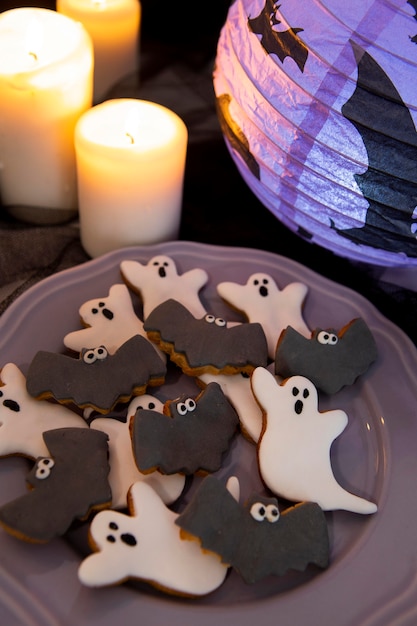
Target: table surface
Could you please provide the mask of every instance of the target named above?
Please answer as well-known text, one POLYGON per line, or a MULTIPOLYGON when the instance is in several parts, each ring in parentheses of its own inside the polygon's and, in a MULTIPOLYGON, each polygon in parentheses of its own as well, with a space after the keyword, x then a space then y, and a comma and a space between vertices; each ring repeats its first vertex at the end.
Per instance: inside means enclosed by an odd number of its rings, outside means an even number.
MULTIPOLYGON (((243 181, 226 147, 216 114, 212 75, 218 37, 229 6, 229 0, 216 0, 193 25, 189 26, 189 11, 179 3, 174 11, 161 15, 161 5, 153 0, 142 0, 142 14, 139 75, 126 77, 109 91, 106 97, 134 97, 148 99, 169 107, 181 116, 188 128, 189 140, 185 173, 182 220, 179 239, 228 246, 248 247, 271 251, 295 260, 323 275, 362 294, 387 317, 396 324, 417 344, 417 269, 376 267, 342 258, 299 237, 282 225, 258 200, 243 181)), ((90 260, 80 242, 78 221, 52 226, 36 226, 15 220, 0 205, 0 315, 24 291, 47 276, 90 260)), ((38 6, 55 9, 55 2, 43 1, 21 3, 3 0, 2 10, 23 6, 38 6)))

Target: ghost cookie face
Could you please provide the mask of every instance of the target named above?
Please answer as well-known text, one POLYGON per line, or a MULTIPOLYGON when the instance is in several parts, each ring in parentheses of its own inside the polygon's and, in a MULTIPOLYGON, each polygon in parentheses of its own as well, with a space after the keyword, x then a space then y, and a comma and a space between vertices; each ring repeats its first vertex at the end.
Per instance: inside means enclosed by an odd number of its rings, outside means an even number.
POLYGON ((264 273, 254 273, 248 278, 247 283, 243 285, 235 282, 222 282, 217 285, 217 291, 220 297, 232 307, 245 315, 249 322, 257 322, 261 324, 267 338, 269 358, 274 359, 277 342, 283 329, 290 325, 303 335, 309 337, 310 331, 304 320, 302 310, 308 289, 305 284, 297 282, 291 283, 281 290, 271 275, 264 273))
POLYGON ((80 582, 89 587, 98 587, 118 584, 130 579, 141 580, 171 594, 193 597, 207 595, 219 587, 223 582, 227 573, 227 566, 221 562, 218 556, 202 550, 198 543, 183 540, 180 535, 180 529, 175 523, 178 515, 167 507, 151 486, 143 482, 135 482, 129 493, 129 515, 114 511, 103 511, 98 513, 91 522, 89 533, 91 546, 94 552, 83 560, 78 572, 80 582))
POLYGON ((171 257, 164 255, 155 255, 145 265, 137 261, 127 260, 123 261, 120 265, 121 274, 127 285, 134 291, 139 294, 143 302, 143 314, 145 321, 155 307, 169 299, 174 299, 182 303, 195 317, 199 318, 205 315, 206 311, 199 297, 199 293, 208 280, 208 274, 204 269, 194 268, 181 274, 179 273, 175 262, 171 257))
POLYGON ((323 510, 331 510, 342 509, 358 513, 367 514, 376 512, 377 508, 376 504, 355 495, 344 489, 337 481, 333 473, 330 455, 330 448, 335 438, 343 432, 348 422, 348 415, 342 410, 319 411, 317 389, 309 379, 301 376, 293 376, 279 384, 273 374, 264 368, 257 368, 252 375, 251 380, 253 392, 264 413, 264 421, 263 430, 257 446, 260 475, 267 486, 277 495, 296 502, 307 501, 317 502, 323 510))

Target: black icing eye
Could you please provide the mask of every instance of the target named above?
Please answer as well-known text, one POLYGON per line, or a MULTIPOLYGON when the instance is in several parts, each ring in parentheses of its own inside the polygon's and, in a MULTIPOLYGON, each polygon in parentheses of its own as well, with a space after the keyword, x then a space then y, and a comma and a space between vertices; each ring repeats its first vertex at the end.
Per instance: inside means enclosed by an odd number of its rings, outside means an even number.
POLYGON ((181 402, 180 402, 176 405, 177 413, 182 416, 186 415, 189 411, 190 412, 194 411, 196 407, 196 403, 194 399, 190 398, 187 398, 187 399, 181 402))
POLYGON ((215 324, 220 327, 222 327, 226 326, 226 321, 222 318, 219 317, 215 318, 215 324))
POLYGON ((116 522, 110 522, 109 524, 109 528, 112 530, 118 530, 118 526, 116 522))
POLYGON ((257 279, 254 280, 254 285, 257 286, 259 284, 259 280, 257 279))
POLYGON ((299 389, 297 387, 293 387, 292 390, 292 394, 295 398, 299 393, 299 389))
POLYGON ((3 397, 3 393, 0 389, 0 397, 3 397))
POLYGON ((266 508, 264 504, 259 502, 257 502, 251 505, 250 512, 251 516, 257 521, 263 521, 265 518, 266 512, 266 508))
POLYGON ((41 458, 37 463, 35 474, 37 479, 42 480, 48 478, 50 474, 51 470, 54 466, 54 460, 51 458, 41 458))
POLYGON ((306 388, 304 388, 303 393, 303 398, 308 398, 309 396, 309 390, 306 388))
POLYGON ((207 314, 204 319, 207 323, 211 323, 210 324, 215 322, 215 316, 211 314, 207 314))
POLYGON ((273 504, 269 504, 266 508, 266 518, 268 522, 273 523, 277 521, 278 521, 280 515, 279 510, 277 506, 273 504))
POLYGON ((317 336, 317 340, 320 344, 327 345, 335 345, 338 341, 338 336, 334 333, 326 331, 320 331, 317 336))

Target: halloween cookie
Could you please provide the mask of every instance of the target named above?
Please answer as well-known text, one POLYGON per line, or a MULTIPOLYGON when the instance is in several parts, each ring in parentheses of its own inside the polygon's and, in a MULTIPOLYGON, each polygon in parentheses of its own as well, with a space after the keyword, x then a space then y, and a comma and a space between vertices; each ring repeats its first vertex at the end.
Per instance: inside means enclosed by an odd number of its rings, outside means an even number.
POLYGON ((303 308, 305 299, 309 289, 305 284, 298 282, 290 283, 281 290, 271 275, 264 273, 255 273, 250 276, 245 284, 227 281, 219 283, 217 287, 217 292, 222 299, 232 307, 245 315, 249 322, 261 324, 267 339, 269 357, 274 360, 277 343, 282 330, 290 325, 303 335, 309 337, 311 333, 303 317, 303 308))
POLYGON ((45 543, 64 534, 75 520, 85 520, 94 511, 110 506, 112 496, 108 478, 109 469, 108 460, 108 439, 106 434, 89 429, 71 428, 60 428, 44 432, 45 445, 49 451, 48 457, 39 457, 27 478, 31 491, 0 507, 0 524, 11 534, 27 542, 45 543))
POLYGON ((301 376, 293 376, 279 384, 272 373, 264 368, 258 368, 252 374, 251 381, 253 392, 264 413, 264 427, 257 448, 260 475, 267 486, 275 494, 294 502, 309 501, 317 502, 323 510, 333 510, 342 509, 363 514, 370 514, 377 511, 377 505, 346 490, 338 483, 334 475, 331 462, 330 449, 333 442, 344 430, 348 421, 348 415, 341 409, 319 412, 317 389, 310 380, 301 376))
POLYGON ((36 400, 28 392, 26 386, 26 378, 20 369, 13 363, 8 363, 1 368, 0 376, 1 380, 0 389, 0 457, 14 455, 19 455, 34 459, 40 456, 48 456, 49 452, 45 444, 43 434, 46 431, 62 427, 69 427, 88 428, 86 421, 72 410, 64 406, 44 400, 36 400))
POLYGON ((91 522, 89 533, 91 547, 94 552, 83 560, 78 571, 80 582, 89 587, 99 587, 118 584, 130 579, 140 580, 171 594, 194 597, 207 595, 219 587, 224 581, 228 568, 217 556, 201 549, 197 542, 184 541, 180 535, 180 529, 175 523, 178 515, 167 507, 151 486, 143 482, 135 482, 129 492, 129 515, 116 511, 100 511, 91 522))
POLYGON ((143 304, 143 319, 146 320, 152 310, 161 303, 169 299, 174 299, 180 302, 197 318, 203 317, 207 312, 200 299, 199 293, 208 281, 208 274, 204 269, 194 268, 181 274, 178 271, 176 263, 172 258, 166 255, 155 255, 145 265, 138 261, 126 260, 121 262, 120 267, 121 274, 127 285, 141 297, 143 304))
POLYGON ((295 375, 301 375, 310 379, 319 390, 329 394, 334 394, 345 386, 352 385, 359 376, 365 373, 376 359, 378 351, 375 340, 365 321, 361 318, 356 318, 348 323, 338 332, 334 329, 315 329, 308 339, 290 326, 283 331, 278 342, 275 358, 275 372, 284 378, 295 375))
POLYGON ((224 319, 207 313, 202 319, 195 318, 181 303, 171 299, 161 304, 153 310, 144 323, 144 328, 150 340, 155 342, 188 376, 199 376, 204 373, 223 374, 234 374, 240 372, 251 373, 256 366, 266 366, 268 359, 266 338, 261 325, 257 323, 246 323, 228 327, 224 319))
POLYGON ((270 575, 281 576, 290 569, 302 571, 311 563, 321 568, 327 568, 329 561, 329 538, 327 524, 323 511, 318 504, 311 502, 303 502, 280 512, 277 498, 254 494, 242 506, 216 476, 207 476, 199 486, 190 502, 176 520, 176 524, 181 528, 184 538, 194 537, 198 539, 204 549, 218 554, 222 561, 237 570, 246 583, 255 583, 270 575))
POLYGON ((131 419, 131 434, 135 460, 140 471, 145 473, 159 469, 162 473, 171 474, 178 472, 188 475, 199 472, 203 473, 214 472, 221 468, 223 459, 238 428, 239 420, 236 412, 217 383, 211 382, 196 398, 184 395, 173 401, 167 401, 164 406, 164 414, 139 408, 131 419))
MULTIPOLYGON (((69 349, 79 353, 85 348, 93 348, 104 345, 109 353, 113 354, 131 337, 138 334, 147 339, 147 335, 143 328, 143 322, 136 314, 128 287, 124 283, 111 285, 107 296, 86 301, 79 309, 80 320, 83 328, 70 332, 64 336, 63 343, 69 349)), ((165 360, 165 355, 158 351, 161 358, 165 360)))
POLYGON ((38 351, 29 366, 26 383, 29 394, 37 399, 52 398, 61 403, 68 404, 72 403, 80 408, 91 408, 102 414, 108 413, 120 402, 128 402, 132 396, 143 394, 149 386, 161 385, 165 380, 166 366, 148 340, 138 334, 129 339, 113 353, 109 353, 105 346, 82 349, 79 359, 67 355, 45 351, 38 351))

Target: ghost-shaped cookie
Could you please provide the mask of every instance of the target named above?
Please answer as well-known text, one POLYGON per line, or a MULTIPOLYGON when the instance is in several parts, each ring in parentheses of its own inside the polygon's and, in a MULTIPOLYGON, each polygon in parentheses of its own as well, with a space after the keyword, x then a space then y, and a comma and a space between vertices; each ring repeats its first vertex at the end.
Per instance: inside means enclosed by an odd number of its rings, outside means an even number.
POLYGON ((274 494, 295 502, 308 501, 317 502, 323 510, 333 510, 342 509, 363 514, 370 514, 376 512, 377 508, 376 504, 347 491, 336 481, 331 464, 330 449, 333 442, 344 430, 348 421, 348 415, 341 409, 319 412, 318 407, 318 398, 317 389, 309 379, 301 376, 293 376, 279 384, 273 374, 264 368, 256 368, 251 378, 253 392, 264 413, 264 428, 257 445, 259 469, 263 481, 274 494))
MULTIPOLYGON (((122 283, 116 283, 111 286, 107 296, 86 301, 79 309, 80 318, 83 328, 70 332, 64 336, 63 343, 69 349, 79 353, 86 348, 95 348, 104 344, 109 354, 113 354, 131 337, 138 334, 147 339, 147 335, 143 327, 143 322, 136 314, 128 287, 122 283)), ((165 361, 166 356, 154 346, 161 358, 165 361)))
POLYGON ((32 459, 42 456, 48 456, 49 452, 43 437, 44 432, 53 429, 64 427, 88 428, 87 422, 79 415, 67 407, 44 400, 37 400, 28 393, 26 386, 26 377, 15 363, 9 362, 1 368, 0 376, 1 380, 0 391, 0 456, 20 455, 32 459))
POLYGON ((309 337, 311 333, 303 317, 303 310, 304 302, 308 292, 308 288, 305 284, 298 282, 289 283, 281 290, 272 276, 266 273, 257 272, 251 275, 245 284, 228 281, 222 282, 217 285, 217 293, 227 304, 244 314, 250 323, 257 322, 261 324, 264 330, 268 345, 268 356, 274 360, 277 342, 283 329, 290 325, 303 335, 309 337))
POLYGON ((153 309, 164 301, 172 298, 180 302, 197 318, 203 317, 207 311, 200 300, 199 293, 208 281, 208 274, 204 269, 194 268, 183 273, 179 273, 175 261, 167 255, 156 255, 145 264, 132 260, 122 261, 120 265, 121 274, 126 283, 132 290, 140 295, 143 302, 143 313, 145 321, 153 309))
POLYGON ((91 523, 89 531, 90 543, 94 551, 83 560, 77 573, 82 584, 91 587, 99 587, 118 584, 130 579, 134 579, 144 581, 168 593, 193 597, 207 595, 219 587, 226 577, 228 566, 222 563, 218 556, 203 550, 196 541, 182 540, 180 528, 175 524, 178 514, 166 506, 154 489, 142 480, 133 484, 129 492, 129 514, 111 510, 98 512, 91 523))

